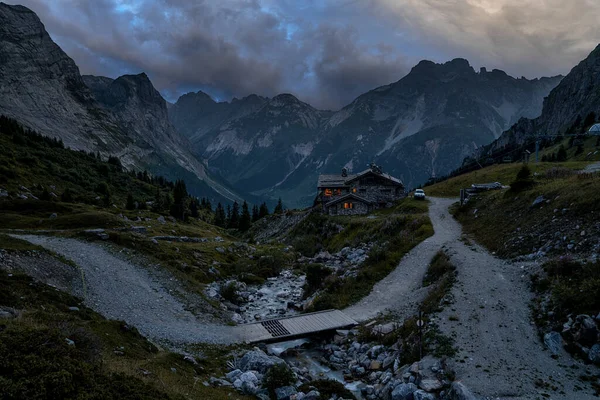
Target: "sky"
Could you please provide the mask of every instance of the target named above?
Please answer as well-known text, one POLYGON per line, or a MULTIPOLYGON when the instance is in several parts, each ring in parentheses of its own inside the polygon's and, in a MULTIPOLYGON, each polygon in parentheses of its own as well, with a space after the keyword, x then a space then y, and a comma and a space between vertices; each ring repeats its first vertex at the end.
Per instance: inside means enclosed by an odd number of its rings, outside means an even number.
POLYGON ((482 66, 501 69, 513 76, 533 78, 567 73, 600 43, 600 1, 596 0, 18 0, 7 2, 27 6, 38 14, 51 36, 76 62, 82 73, 113 77, 146 72, 155 86, 167 100, 174 102, 183 93, 202 90, 219 102, 254 94, 271 97, 281 93, 290 93, 319 109, 339 109, 367 90, 402 79, 421 59, 443 62, 459 57, 467 59, 476 70, 482 66))

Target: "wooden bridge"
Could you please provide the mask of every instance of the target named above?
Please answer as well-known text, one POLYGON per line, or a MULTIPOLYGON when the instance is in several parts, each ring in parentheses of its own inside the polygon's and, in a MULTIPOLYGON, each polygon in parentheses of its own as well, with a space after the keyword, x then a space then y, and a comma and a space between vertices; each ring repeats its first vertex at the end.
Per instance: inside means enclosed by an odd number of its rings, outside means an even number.
POLYGON ((350 328, 358 323, 339 310, 327 310, 318 312, 297 315, 261 321, 253 323, 238 326, 242 340, 247 343, 284 341, 317 333, 339 329, 350 328))

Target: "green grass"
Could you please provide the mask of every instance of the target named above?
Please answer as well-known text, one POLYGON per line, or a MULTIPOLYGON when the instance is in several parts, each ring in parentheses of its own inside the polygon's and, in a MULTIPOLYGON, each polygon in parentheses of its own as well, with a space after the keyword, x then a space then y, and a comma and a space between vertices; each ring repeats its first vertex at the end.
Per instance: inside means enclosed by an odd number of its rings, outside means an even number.
POLYGON ((342 278, 331 276, 323 280, 322 290, 313 303, 311 310, 321 310, 331 308, 343 308, 358 301, 370 293, 375 283, 386 277, 397 265, 403 256, 419 243, 433 234, 433 228, 427 214, 427 203, 416 201, 407 197, 393 208, 379 211, 373 214, 374 218, 367 216, 357 216, 331 217, 315 213, 307 218, 291 232, 292 244, 300 251, 310 256, 321 249, 336 252, 347 246, 355 247, 362 243, 378 243, 371 250, 367 259, 360 268, 356 277, 342 278))
MULTIPOLYGON (((590 222, 590 216, 600 211, 598 196, 600 192, 600 176, 591 174, 555 175, 553 170, 546 170, 546 173, 535 177, 535 186, 516 194, 508 190, 492 191, 481 195, 456 211, 455 216, 463 225, 465 231, 490 250, 498 252, 501 256, 513 256, 531 253, 531 249, 543 245, 539 239, 541 234, 552 235, 561 228, 553 223, 552 219, 557 217, 566 222, 579 219, 590 222), (550 202, 537 207, 531 207, 535 199, 541 195, 550 202), (522 243, 513 246, 508 243, 517 236, 522 236, 522 243), (569 210, 567 214, 561 215, 563 209, 569 210), (555 213, 555 209, 561 212, 555 213)), ((582 225, 581 230, 587 229, 582 225)))
POLYGON ((449 293, 456 279, 456 267, 451 263, 450 259, 446 253, 441 250, 432 258, 423 280, 423 285, 430 288, 420 307, 420 311, 426 314, 430 314, 441 311, 441 302, 445 295, 449 293))
MULTIPOLYGON (((470 188, 472 184, 479 183, 484 183, 499 182, 504 185, 508 185, 513 182, 518 171, 522 167, 522 163, 512 163, 508 164, 498 164, 487 167, 465 174, 453 177, 424 188, 427 195, 434 197, 460 197, 460 189, 470 188)), ((534 173, 543 173, 553 168, 562 167, 574 170, 581 170, 590 162, 582 161, 571 161, 562 163, 528 163, 533 175, 534 173)))
POLYGON ((19 317, 12 319, 3 319, 0 325, 0 381, 4 398, 119 399, 177 399, 192 398, 215 399, 245 398, 231 390, 206 387, 200 383, 214 374, 221 374, 231 349, 222 347, 201 348, 207 359, 200 358, 199 365, 195 366, 183 360, 183 356, 159 350, 131 327, 122 322, 108 320, 82 305, 78 299, 48 286, 33 282, 31 278, 16 274, 9 276, 0 270, 0 306, 19 310, 19 317), (80 311, 68 311, 71 306, 78 306, 80 311), (74 341, 74 345, 69 345, 66 339, 74 341), (115 350, 122 351, 122 355, 115 354, 115 350), (141 371, 148 371, 150 375, 143 375, 141 371))
POLYGON ((30 251, 32 250, 41 251, 44 249, 37 245, 32 244, 29 242, 20 239, 14 238, 5 234, 0 233, 0 249, 11 251, 30 251))

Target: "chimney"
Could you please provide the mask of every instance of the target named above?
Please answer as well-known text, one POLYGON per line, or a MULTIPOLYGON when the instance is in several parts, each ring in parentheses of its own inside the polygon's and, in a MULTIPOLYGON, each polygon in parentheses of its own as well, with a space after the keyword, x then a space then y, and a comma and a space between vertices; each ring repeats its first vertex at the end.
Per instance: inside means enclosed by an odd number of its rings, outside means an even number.
POLYGON ((347 177, 348 173, 348 171, 346 167, 342 168, 341 176, 343 177, 347 177))

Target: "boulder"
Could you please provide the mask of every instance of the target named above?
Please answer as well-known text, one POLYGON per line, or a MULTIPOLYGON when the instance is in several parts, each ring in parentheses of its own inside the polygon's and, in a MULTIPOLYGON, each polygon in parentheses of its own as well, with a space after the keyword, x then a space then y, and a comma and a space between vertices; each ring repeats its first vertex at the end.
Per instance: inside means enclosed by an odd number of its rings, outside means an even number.
POLYGON ((158 222, 162 224, 165 224, 166 222, 166 220, 164 216, 159 216, 157 219, 158 222))
POLYGON ((436 399, 435 395, 425 392, 427 391, 422 390, 418 389, 420 390, 416 390, 413 394, 413 399, 416 400, 434 400, 436 399))
POLYGON ((428 392, 431 392, 441 390, 443 387, 443 383, 436 379, 422 379, 419 383, 419 388, 424 390, 428 392))
POLYGON ((241 383, 248 382, 249 382, 256 386, 260 383, 256 375, 251 371, 246 371, 248 372, 243 372, 238 378, 243 382, 241 383))
POLYGON ((236 369, 226 374, 226 378, 230 381, 233 382, 240 377, 241 374, 242 376, 242 371, 238 369, 236 369))
POLYGON ((563 341, 561 336, 559 332, 552 331, 544 335, 544 343, 553 355, 557 355, 560 354, 563 345, 563 341))
POLYGON ((283 386, 285 387, 276 388, 275 391, 275 396, 277 400, 290 400, 292 396, 296 394, 297 392, 296 388, 292 386, 283 386))
POLYGON ((412 383, 402 383, 395 387, 391 394, 391 400, 413 400, 413 393, 418 389, 417 386, 412 383))
POLYGON ((57 213, 52 213, 49 218, 52 219, 56 219, 58 217, 57 213))
POLYGON ((241 387, 242 392, 249 395, 253 395, 257 393, 258 389, 258 388, 254 383, 247 381, 242 381, 242 389, 241 387))
POLYGON ((465 385, 460 382, 453 382, 449 391, 448 396, 449 400, 478 400, 470 391, 465 385))
POLYGON ((313 390, 309 392, 304 396, 303 395, 302 400, 318 400, 320 397, 320 393, 318 392, 319 391, 313 390))
POLYGON ((274 356, 269 356, 258 348, 256 348, 253 350, 248 352, 240 359, 239 366, 242 371, 246 371, 253 370, 257 371, 262 374, 263 374, 274 365, 281 363, 286 363, 281 359, 274 356))
POLYGON ((588 356, 589 360, 595 364, 600 366, 600 344, 594 344, 590 349, 588 353, 588 356))

